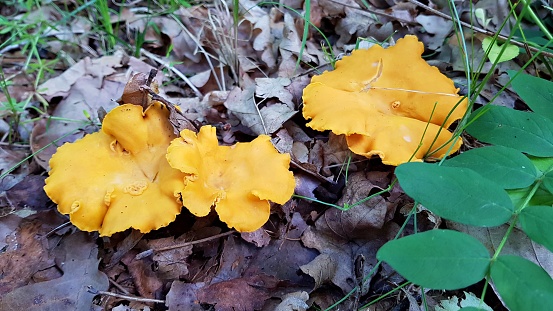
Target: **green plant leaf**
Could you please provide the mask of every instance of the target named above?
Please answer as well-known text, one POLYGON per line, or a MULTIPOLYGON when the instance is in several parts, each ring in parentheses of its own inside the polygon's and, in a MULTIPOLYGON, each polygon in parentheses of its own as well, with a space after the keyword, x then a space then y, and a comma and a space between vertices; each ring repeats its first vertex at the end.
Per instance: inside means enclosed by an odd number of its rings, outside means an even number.
POLYGON ((414 199, 439 216, 450 220, 469 225, 486 227, 500 225, 508 221, 512 214, 514 208, 511 200, 507 193, 501 187, 472 170, 464 168, 439 166, 435 164, 411 162, 398 166, 395 172, 404 191, 414 199))
MULTIPOLYGON (((534 112, 553 120, 553 82, 526 74, 521 73, 517 75, 515 79, 512 82, 512 86, 515 91, 521 98, 534 112)), ((517 71, 509 70, 507 72, 511 80, 517 73, 517 71)))
POLYGON ((457 289, 466 287, 479 281, 484 277, 488 269, 490 258, 488 251, 478 240, 466 234, 451 230, 433 230, 390 241, 382 246, 377 253, 377 258, 386 262, 390 265, 400 274, 408 280, 419 285, 432 289, 457 289))
POLYGON ((519 216, 519 220, 523 230, 532 240, 544 246, 549 250, 553 252, 553 236, 550 231, 553 227, 553 206, 529 206, 522 210, 519 216))
POLYGON ((444 162, 443 166, 462 167, 474 170, 482 176, 496 183, 505 189, 512 189, 528 187, 535 181, 538 176, 536 168, 530 160, 521 153, 511 148, 500 146, 489 146, 485 147, 472 149, 444 162))
POLYGON ((526 311, 530 310, 535 311, 550 311, 553 304, 553 281, 549 275, 540 267, 528 260, 517 256, 511 256, 505 255, 498 257, 496 261, 491 265, 491 276, 495 286, 501 297, 511 311, 526 311))
POLYGON ((553 157, 541 157, 527 156, 530 160, 541 173, 546 172, 552 169, 553 167, 553 157))
POLYGON ((497 41, 489 37, 485 37, 482 42, 482 47, 485 53, 486 52, 489 59, 492 63, 499 63, 503 62, 508 61, 518 56, 519 52, 519 48, 516 46, 511 44, 505 43, 501 45, 498 44, 497 41))
POLYGON ((544 157, 553 156, 553 121, 536 113, 519 111, 510 108, 499 106, 487 105, 473 112, 469 120, 469 124, 466 130, 469 134, 484 142, 513 148, 531 155, 544 157))
POLYGON ((553 193, 553 172, 548 172, 543 178, 543 184, 544 188, 548 190, 551 193, 553 193))
MULTIPOLYGON (((553 194, 547 190, 545 188, 542 184, 532 197, 528 203, 528 205, 553 205, 553 194)), ((513 202, 513 206, 519 206, 524 203, 528 195, 532 189, 530 187, 520 189, 514 189, 506 191, 513 202)))

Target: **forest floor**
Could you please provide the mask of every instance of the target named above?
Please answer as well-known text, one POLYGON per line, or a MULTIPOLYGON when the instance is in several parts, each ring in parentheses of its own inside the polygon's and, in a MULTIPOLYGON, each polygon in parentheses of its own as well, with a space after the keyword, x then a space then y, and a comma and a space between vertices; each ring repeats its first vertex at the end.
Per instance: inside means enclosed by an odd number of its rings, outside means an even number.
MULTIPOLYGON (((239 1, 239 9, 225 2, 137 1, 130 2, 20 1, 0 6, 0 63, 2 67, 0 103, 0 174, 1 207, 0 232, 0 310, 245 310, 456 310, 457 300, 469 301, 481 295, 483 281, 462 290, 446 291, 428 290, 409 282, 375 256, 380 247, 392 239, 423 231, 449 227, 447 222, 410 199, 395 181, 395 166, 383 164, 379 156, 365 157, 350 152, 344 135, 311 129, 302 115, 304 90, 314 76, 333 69, 333 63, 354 51, 378 44, 388 47, 407 35, 415 35, 424 45, 423 58, 455 83, 462 96, 467 94, 466 58, 476 66, 471 78, 483 82, 481 90, 471 100, 475 107, 489 103, 523 110, 524 105, 510 88, 499 92, 509 81, 507 70, 519 70, 529 56, 516 48, 515 56, 493 67, 481 43, 498 31, 509 36, 512 14, 508 1, 464 1, 318 0, 283 0, 276 2, 239 1), (269 135, 278 152, 290 154, 296 185, 294 196, 284 204, 271 204, 271 215, 263 227, 247 234, 231 230, 214 211, 204 217, 196 217, 185 208, 171 224, 145 234, 131 229, 105 237, 76 229, 42 190, 50 168, 49 161, 59 146, 100 130, 102 113, 117 107, 128 81, 137 73, 147 74, 157 68, 155 79, 161 98, 180 107, 182 114, 196 126, 211 125, 216 128, 221 146, 251 141, 259 135, 269 135), (462 34, 469 51, 463 53, 455 16, 465 23, 462 34)), ((494 310, 506 310, 492 289, 483 300, 494 310)), ((71 172, 77 186, 88 177, 85 162, 81 170, 71 172)), ((465 135, 462 152, 480 143, 465 135)), ((255 174, 263 175, 264 166, 257 164, 255 174)), ((542 69, 531 65, 526 70, 532 74, 542 69)), ((541 8, 537 12, 551 18, 551 12, 541 8)), ((341 115, 334 115, 345 124, 352 121, 341 115)), ((338 95, 332 101, 339 107, 343 99, 338 95)), ((551 253, 535 255, 551 260, 551 253)))

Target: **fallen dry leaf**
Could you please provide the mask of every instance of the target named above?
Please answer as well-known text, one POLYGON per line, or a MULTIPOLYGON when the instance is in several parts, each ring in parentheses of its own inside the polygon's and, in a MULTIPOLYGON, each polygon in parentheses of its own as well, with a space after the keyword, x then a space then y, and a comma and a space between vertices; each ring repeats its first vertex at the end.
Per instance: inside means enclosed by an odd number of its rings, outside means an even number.
MULTIPOLYGON (((18 163, 24 159, 28 154, 28 152, 21 150, 12 150, 2 147, 0 150, 0 174, 4 174, 4 173, 17 167, 18 163)), ((0 185, 0 192, 5 191, 9 189, 22 180, 27 174, 23 168, 21 174, 14 174, 12 173, 1 180, 0 185)), ((26 166, 25 162, 22 166, 26 166)))
POLYGON ((453 22, 438 16, 434 15, 426 15, 420 14, 414 19, 423 26, 424 30, 419 36, 424 43, 427 48, 431 50, 436 51, 440 50, 445 40, 449 35, 453 29, 453 22))
POLYGON ((206 310, 200 305, 197 295, 198 290, 204 287, 206 285, 202 282, 196 283, 186 283, 179 281, 174 281, 171 285, 171 287, 166 297, 166 305, 169 309, 169 311, 202 311, 206 310))
POLYGON ((292 101, 293 97, 291 93, 285 88, 291 84, 291 80, 287 78, 258 78, 254 81, 256 82, 256 87, 255 94, 259 97, 266 99, 273 97, 274 98, 279 98, 280 102, 285 104, 293 109, 294 105, 292 101))
POLYGON ((92 302, 95 294, 88 292, 88 285, 98 290, 106 290, 108 287, 108 281, 106 276, 97 269, 98 263, 98 259, 88 259, 86 260, 71 260, 65 263, 64 269, 64 274, 61 278, 53 280, 29 285, 17 289, 5 295, 0 298, 0 309, 7 310, 28 310, 32 311, 57 310, 90 310, 92 302))
POLYGON ((306 311, 309 306, 306 302, 309 298, 309 294, 304 291, 296 292, 288 294, 284 296, 282 301, 275 309, 275 311, 306 311))
POLYGON ((10 205, 14 211, 25 208, 28 208, 34 210, 43 210, 49 208, 48 199, 43 189, 45 177, 38 175, 28 175, 21 181, 8 190, 6 192, 6 197, 10 205), (29 195, 30 192, 34 195, 29 195))
MULTIPOLYGON (((34 273, 50 265, 46 240, 39 238, 42 233, 41 224, 37 221, 30 222, 24 220, 20 225, 17 231, 13 232, 6 241, 7 242, 6 251, 0 253, 0 271, 2 271, 2 278, 0 278, 0 295, 8 293, 29 283, 34 273)), ((0 309, 11 310, 19 310, 19 308, 0 308, 0 309)))
MULTIPOLYGON (((64 273, 62 277, 48 281, 32 284, 18 288, 0 297, 0 310, 7 310, 54 311, 57 310, 92 310, 92 299, 96 295, 88 291, 91 288, 95 290, 107 290, 109 284, 106 275, 98 270, 97 250, 90 241, 86 244, 82 242, 86 233, 81 233, 79 237, 75 236, 68 238, 69 242, 64 242, 64 251, 66 256, 61 267, 64 273), (71 241, 76 242, 82 247, 73 247, 71 241)), ((33 265, 30 261, 34 257, 29 253, 30 257, 25 258, 25 265, 33 265)), ((1 271, 8 271, 4 269, 1 271)))
MULTIPOLYGON (((376 263, 376 252, 383 244, 394 237, 400 227, 393 223, 389 223, 382 230, 367 234, 361 239, 346 240, 334 235, 328 235, 313 227, 309 227, 303 234, 301 239, 305 246, 316 249, 321 253, 314 260, 300 267, 302 271, 315 279, 315 290, 324 284, 331 282, 337 286, 345 293, 351 291, 354 287, 358 285, 355 270, 357 268, 361 271, 370 271, 376 263), (360 267, 355 267, 354 264, 358 258, 363 258, 360 267)), ((365 275, 365 279, 368 283, 373 276, 365 275)))
POLYGON ((234 279, 213 284, 202 288, 198 291, 197 295, 200 302, 212 304, 216 311, 231 311, 238 310, 249 311, 260 310, 263 306, 266 300, 270 298, 269 292, 275 288, 278 282, 275 278, 263 274, 254 276, 234 279))
POLYGON ((148 298, 156 298, 156 293, 162 289, 163 283, 152 269, 154 266, 154 261, 149 257, 139 260, 134 259, 138 252, 130 251, 120 260, 127 266, 137 290, 140 296, 148 298))
POLYGON ((345 17, 340 19, 339 20, 336 26, 336 32, 340 37, 336 43, 337 47, 342 48, 347 44, 356 43, 351 41, 352 37, 356 37, 367 38, 369 34, 369 27, 366 26, 375 23, 375 15, 368 11, 363 11, 358 8, 344 7, 345 17))
MULTIPOLYGON (((362 238, 369 232, 373 232, 382 228, 393 216, 398 205, 404 198, 399 190, 397 186, 393 191, 389 192, 386 199, 379 195, 368 200, 345 211, 334 208, 326 211, 322 218, 318 220, 316 225, 319 230, 323 230, 327 234, 335 234, 344 239, 362 238)), ((336 204, 342 206, 355 204, 371 195, 386 188, 391 181, 389 172, 381 172, 374 171, 370 172, 357 172, 350 175, 342 196, 336 204)))
MULTIPOLYGON (((181 247, 164 251, 154 252, 152 259, 156 268, 156 274, 159 278, 164 280, 181 279, 185 277, 189 273, 187 259, 192 253, 192 245, 181 247)), ((148 241, 147 246, 152 249, 155 249, 182 243, 185 242, 187 237, 184 235, 176 239, 170 237, 148 241)))

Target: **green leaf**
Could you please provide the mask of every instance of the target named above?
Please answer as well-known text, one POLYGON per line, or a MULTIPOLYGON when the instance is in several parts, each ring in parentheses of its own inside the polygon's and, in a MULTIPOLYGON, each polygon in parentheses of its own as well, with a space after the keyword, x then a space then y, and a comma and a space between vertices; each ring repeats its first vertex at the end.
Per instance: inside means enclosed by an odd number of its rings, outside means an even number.
POLYGON ((508 70, 509 77, 512 79, 516 74, 516 78, 512 82, 512 86, 515 91, 521 98, 534 112, 553 120, 553 82, 526 74, 518 74, 517 76, 517 71, 512 70, 508 70))
POLYGON ((459 309, 459 311, 486 311, 486 310, 474 307, 466 307, 459 309))
POLYGON ((482 47, 485 53, 486 52, 489 59, 492 63, 499 63, 503 62, 508 61, 518 56, 519 50, 517 46, 511 44, 505 43, 501 45, 498 45, 497 41, 489 37, 485 37, 482 42, 482 47))
POLYGON ((548 172, 543 178, 543 184, 544 188, 548 190, 551 193, 553 193, 553 172, 548 172))
POLYGON ((535 311, 550 311, 553 304, 553 281, 545 270, 528 260, 517 256, 509 256, 505 255, 498 257, 496 261, 491 265, 491 276, 495 286, 502 299, 511 311, 526 311, 530 310, 535 311))
MULTIPOLYGON (((546 190, 542 184, 535 193, 530 200, 527 205, 553 205, 553 194, 546 190)), ((506 191, 513 202, 513 206, 519 206, 525 202, 527 197, 532 190, 531 187, 526 187, 528 188, 508 190, 506 191)))
POLYGON ((529 206, 522 210, 519 216, 519 220, 523 230, 532 240, 544 246, 549 250, 553 252, 553 236, 550 231, 553 227, 553 206, 529 206))
POLYGON ((386 262, 390 265, 400 274, 408 280, 419 285, 432 289, 445 289, 449 290, 463 288, 479 281, 485 276, 490 262, 490 257, 486 248, 476 239, 466 234, 451 230, 433 230, 390 241, 381 247, 377 253, 377 258, 386 262))
POLYGON ((487 105, 473 112, 469 120, 470 123, 466 129, 469 134, 484 142, 513 148, 531 155, 544 157, 553 156, 553 121, 536 113, 519 111, 510 108, 499 106, 487 105))
POLYGON ((454 167, 462 167, 474 170, 482 176, 493 181, 505 189, 512 189, 528 187, 535 181, 538 176, 536 168, 530 160, 521 153, 511 148, 500 146, 488 146, 486 147, 472 149, 444 162, 442 165, 454 167))
POLYGON ((547 172, 553 168, 553 157, 540 157, 528 156, 528 157, 538 170, 542 172, 547 172))
POLYGON ((450 220, 469 225, 486 227, 500 225, 508 221, 512 214, 514 208, 509 196, 501 187, 472 170, 464 168, 439 166, 435 164, 412 162, 403 164, 397 167, 395 172, 404 191, 414 199, 439 216, 450 220))

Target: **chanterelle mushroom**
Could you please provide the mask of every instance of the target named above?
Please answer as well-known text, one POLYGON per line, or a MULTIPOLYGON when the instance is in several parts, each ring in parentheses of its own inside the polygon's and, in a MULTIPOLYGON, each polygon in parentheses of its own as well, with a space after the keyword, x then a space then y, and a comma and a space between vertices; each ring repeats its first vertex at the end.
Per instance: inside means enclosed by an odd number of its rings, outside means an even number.
POLYGON ((242 232, 249 232, 257 230, 268 220, 270 213, 270 205, 269 200, 283 205, 294 193, 295 181, 293 175, 289 170, 290 158, 289 154, 279 154, 272 144, 269 136, 261 135, 249 143, 238 143, 232 146, 219 146, 215 128, 208 126, 203 126, 198 133, 188 130, 181 131, 180 136, 172 142, 167 152, 167 158, 171 166, 187 174, 181 193, 184 206, 197 216, 204 216, 208 214, 213 206, 222 221, 242 232))
POLYGON ((435 158, 442 158, 450 147, 453 153, 462 145, 459 139, 452 147, 452 142, 448 142, 453 136, 447 129, 454 121, 460 119, 467 109, 468 101, 459 96, 452 80, 440 73, 438 69, 427 64, 421 57, 424 48, 414 35, 398 40, 396 45, 386 49, 376 45, 367 50, 357 50, 336 63, 336 69, 314 77, 303 93, 303 116, 310 121, 307 125, 316 130, 330 130, 337 134, 346 135, 349 148, 355 153, 367 156, 378 155, 385 164, 396 165, 406 162, 414 155, 412 161, 420 161, 428 154, 435 158))
POLYGON ((168 120, 169 111, 161 104, 156 102, 144 112, 141 106, 129 104, 118 106, 108 113, 104 119, 101 131, 88 135, 73 143, 67 143, 60 147, 50 160, 51 169, 44 188, 49 197, 58 205, 58 210, 64 214, 69 214, 71 222, 80 229, 86 231, 99 231, 101 236, 108 236, 132 227, 145 233, 167 225, 180 213, 182 205, 178 191, 182 189, 184 174, 170 167, 165 157, 170 141, 175 138, 172 127, 168 120))

